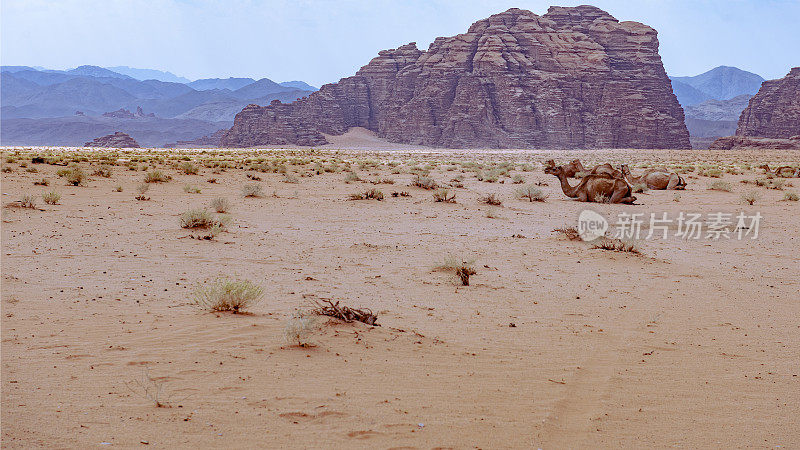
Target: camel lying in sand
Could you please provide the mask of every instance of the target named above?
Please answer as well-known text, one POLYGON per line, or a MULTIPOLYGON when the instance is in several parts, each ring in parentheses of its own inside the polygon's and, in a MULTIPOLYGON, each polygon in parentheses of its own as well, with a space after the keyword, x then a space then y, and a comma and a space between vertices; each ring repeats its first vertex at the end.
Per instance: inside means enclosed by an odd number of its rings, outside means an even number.
MULTIPOLYGON (((564 170, 565 174, 568 178, 579 178, 585 175, 589 174, 593 175, 606 174, 619 178, 623 177, 621 170, 614 169, 612 165, 608 163, 598 165, 588 172, 579 159, 574 159, 569 163, 562 166, 564 170)), ((551 159, 547 161, 546 166, 549 167, 556 167, 555 161, 551 159)))
POLYGON ((617 178, 607 174, 593 174, 585 175, 581 180, 577 186, 570 186, 564 167, 552 165, 545 168, 544 172, 556 176, 559 180, 561 184, 562 190, 566 196, 577 199, 583 202, 600 202, 633 204, 636 199, 632 194, 631 186, 622 178, 617 178))
POLYGON ((648 189, 659 190, 683 190, 686 186, 686 181, 676 173, 651 170, 646 170, 640 177, 634 177, 627 165, 622 165, 622 172, 627 181, 632 185, 641 184, 645 184, 648 189))
POLYGON ((782 166, 775 169, 774 171, 770 169, 768 164, 764 164, 758 167, 759 168, 764 169, 766 174, 775 176, 780 177, 800 177, 800 168, 797 169, 790 166, 782 166))

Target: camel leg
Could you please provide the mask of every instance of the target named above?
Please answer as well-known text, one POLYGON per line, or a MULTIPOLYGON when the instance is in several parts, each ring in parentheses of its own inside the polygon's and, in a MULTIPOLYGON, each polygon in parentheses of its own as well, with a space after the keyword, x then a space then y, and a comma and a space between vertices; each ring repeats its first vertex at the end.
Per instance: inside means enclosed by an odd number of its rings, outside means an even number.
POLYGON ((627 196, 629 197, 625 197, 620 200, 620 203, 627 204, 634 204, 635 200, 636 202, 637 197, 633 196, 627 196))
POLYGON ((618 189, 620 190, 615 190, 611 197, 609 202, 613 204, 620 203, 621 203, 627 193, 627 190, 626 190, 618 189))
POLYGON ((585 202, 589 201, 588 199, 588 195, 585 191, 583 192, 579 192, 576 198, 577 198, 578 201, 585 202))
POLYGON ((670 178, 668 184, 666 188, 668 190, 673 190, 679 183, 680 179, 678 175, 674 173, 670 175, 670 178))

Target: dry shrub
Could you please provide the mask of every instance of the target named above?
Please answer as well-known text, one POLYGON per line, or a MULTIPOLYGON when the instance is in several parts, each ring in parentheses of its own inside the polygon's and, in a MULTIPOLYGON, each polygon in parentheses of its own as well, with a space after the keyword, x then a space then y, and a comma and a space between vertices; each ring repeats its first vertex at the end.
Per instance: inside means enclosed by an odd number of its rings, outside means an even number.
POLYGON ((45 179, 47 178, 43 178, 39 181, 36 181, 33 183, 34 185, 47 186, 49 185, 49 180, 45 179))
POLYGON ((197 287, 194 292, 194 301, 196 305, 202 309, 214 311, 230 311, 234 313, 239 313, 258 303, 264 295, 264 288, 246 280, 232 279, 225 277, 220 277, 202 284, 197 287))
POLYGON ((287 343, 301 347, 312 347, 313 345, 308 337, 313 333, 318 317, 317 315, 299 312, 288 320, 284 329, 284 339, 287 343))
POLYGON ((263 197, 263 190, 261 185, 257 184, 245 184, 242 189, 242 195, 245 197, 263 197))
POLYGON ((481 198, 481 202, 490 205, 496 206, 500 206, 503 202, 494 194, 490 194, 485 197, 481 198))
POLYGON ((92 173, 93 176, 100 176, 106 178, 110 178, 113 174, 111 168, 105 165, 101 165, 101 166, 94 170, 92 173))
POLYGON ((134 197, 136 200, 145 201, 149 200, 150 198, 145 195, 148 191, 149 189, 149 185, 145 183, 142 183, 137 186, 137 191, 138 195, 134 197))
POLYGON ((60 200, 61 196, 58 192, 52 191, 47 193, 43 193, 42 196, 43 201, 47 204, 52 205, 58 204, 60 200))
POLYGON ((527 185, 522 187, 521 187, 516 190, 516 196, 520 199, 526 199, 530 202, 545 202, 548 196, 539 188, 534 185, 527 185))
POLYGON ((188 161, 184 161, 179 167, 180 171, 187 175, 195 175, 199 173, 199 167, 193 163, 188 161))
POLYGON ((750 205, 752 205, 757 202, 760 198, 760 194, 756 191, 750 191, 741 195, 741 200, 746 203, 750 205))
POLYGON ((426 176, 417 175, 412 182, 412 186, 414 186, 429 190, 437 188, 438 185, 434 179, 426 176))
POLYGON ((24 195, 23 195, 19 202, 19 203, 22 208, 26 208, 35 209, 36 207, 36 198, 34 195, 26 194, 24 195))
POLYGON ((783 197, 783 201, 792 201, 797 202, 800 198, 797 193, 793 192, 786 192, 783 197))
POLYGON ((462 285, 467 286, 469 285, 469 277, 477 273, 473 266, 474 264, 474 260, 466 260, 450 255, 448 255, 443 262, 434 268, 434 270, 441 271, 452 271, 460 278, 462 285))
POLYGON ((225 215, 220 215, 216 217, 206 209, 191 209, 181 214, 180 219, 180 224, 182 228, 190 229, 203 228, 203 229, 210 228, 217 226, 224 230, 230 222, 230 217, 225 215))
POLYGON ((578 241, 582 240, 582 239, 577 229, 573 226, 569 227, 556 228, 553 231, 564 236, 569 240, 572 241, 578 241))
POLYGON ((153 170, 146 173, 144 181, 146 183, 154 183, 167 182, 171 180, 171 176, 165 174, 159 170, 153 170))
POLYGON ((732 192, 732 187, 731 183, 720 180, 716 180, 709 184, 707 190, 715 190, 719 191, 732 192))
POLYGON ((201 189, 199 187, 187 184, 185 184, 183 190, 184 188, 184 192, 189 193, 195 194, 199 194, 201 193, 201 189))
POLYGON ((349 198, 351 200, 365 200, 372 199, 380 201, 384 199, 384 194, 379 190, 374 188, 368 190, 363 193, 355 194, 351 194, 349 198))
POLYGON ((86 176, 80 168, 76 167, 69 169, 63 169, 58 171, 57 174, 59 177, 63 177, 69 185, 80 186, 85 182, 86 176))
POLYGON ((601 237, 592 247, 592 248, 612 251, 634 253, 635 254, 640 254, 640 251, 634 242, 626 242, 622 240, 615 238, 601 237))
POLYGON ((212 209, 218 213, 225 213, 229 211, 231 207, 230 202, 226 198, 218 197, 211 201, 211 205, 212 209))
POLYGON ((451 196, 449 189, 441 188, 433 193, 433 197, 435 202, 456 203, 455 200, 456 195, 455 191, 451 196))

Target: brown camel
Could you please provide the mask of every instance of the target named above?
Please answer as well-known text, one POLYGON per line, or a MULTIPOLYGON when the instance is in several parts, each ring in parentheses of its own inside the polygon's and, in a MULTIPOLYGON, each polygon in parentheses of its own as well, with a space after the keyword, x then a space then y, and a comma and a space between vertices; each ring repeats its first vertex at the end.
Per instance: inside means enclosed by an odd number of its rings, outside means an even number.
POLYGON ((616 178, 607 174, 590 174, 583 177, 577 186, 570 186, 564 167, 560 166, 549 166, 545 168, 544 172, 556 176, 559 180, 564 194, 571 198, 575 198, 583 202, 600 202, 605 201, 609 203, 620 203, 633 204, 636 199, 632 194, 631 186, 622 178, 616 178))
POLYGON ((629 183, 633 185, 640 184, 645 184, 648 189, 659 190, 683 190, 686 186, 686 181, 676 173, 672 172, 667 172, 652 170, 646 170, 640 177, 634 177, 627 165, 622 165, 622 171, 624 176, 629 183))
POLYGON ((774 171, 770 169, 768 164, 764 164, 758 167, 759 168, 764 169, 766 174, 775 176, 780 177, 800 177, 800 169, 796 169, 790 166, 781 166, 775 169, 774 171))
MULTIPOLYGON (((562 166, 564 170, 565 174, 568 178, 576 178, 576 174, 584 170, 579 159, 575 159, 569 163, 562 166)), ((546 162, 546 167, 556 167, 555 160, 551 159, 546 162)))
POLYGON ((588 171, 584 168, 580 160, 577 159, 573 161, 581 173, 588 174, 596 175, 601 174, 607 174, 613 177, 618 178, 623 178, 623 174, 620 170, 614 169, 612 165, 608 163, 601 164, 596 166, 592 169, 588 171))
MULTIPOLYGON (((597 165, 591 171, 587 171, 579 159, 574 159, 569 163, 562 166, 564 169, 565 173, 568 178, 579 178, 584 175, 590 174, 594 175, 605 174, 611 175, 613 177, 622 178, 623 174, 620 170, 614 169, 612 165, 608 163, 597 165)), ((553 159, 547 161, 546 166, 549 167, 555 167, 556 165, 553 159)))

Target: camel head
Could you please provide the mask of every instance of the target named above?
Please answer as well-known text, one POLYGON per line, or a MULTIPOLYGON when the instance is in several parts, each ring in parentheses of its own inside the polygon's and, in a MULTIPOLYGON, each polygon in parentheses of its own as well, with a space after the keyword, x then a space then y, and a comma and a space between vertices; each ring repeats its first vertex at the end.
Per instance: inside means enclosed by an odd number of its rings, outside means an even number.
POLYGON ((622 164, 620 168, 624 176, 630 176, 631 174, 629 167, 627 164, 622 164))
POLYGON ((546 161, 545 166, 548 167, 554 167, 556 165, 554 160, 553 159, 549 159, 551 160, 546 161))
POLYGON ((564 174, 564 170, 563 166, 548 165, 544 170, 544 173, 554 175, 558 177, 559 176, 564 174))

